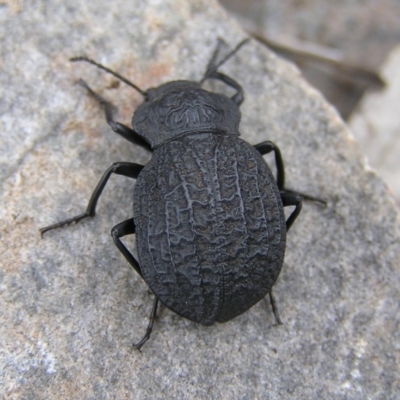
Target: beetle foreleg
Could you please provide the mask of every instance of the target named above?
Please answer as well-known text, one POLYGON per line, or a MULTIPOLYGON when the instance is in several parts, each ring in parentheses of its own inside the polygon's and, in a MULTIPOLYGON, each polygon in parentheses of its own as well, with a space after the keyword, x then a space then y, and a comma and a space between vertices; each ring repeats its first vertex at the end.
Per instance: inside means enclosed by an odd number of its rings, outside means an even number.
POLYGON ((230 52, 219 62, 217 64, 217 60, 223 44, 226 43, 221 39, 218 40, 218 44, 208 65, 207 70, 204 76, 200 82, 201 85, 207 78, 216 79, 220 80, 237 90, 237 92, 233 97, 232 95, 232 100, 239 106, 243 102, 244 98, 244 92, 242 87, 238 83, 228 76, 224 74, 217 72, 218 68, 222 65, 235 54, 236 54, 243 45, 250 41, 250 37, 243 40, 230 52))
POLYGON ((244 99, 244 92, 242 87, 234 80, 228 76, 219 72, 215 71, 213 73, 207 76, 207 78, 219 80, 225 83, 233 88, 237 90, 237 93, 230 98, 239 106, 243 101, 244 99))
POLYGON ((280 191, 281 197, 283 204, 284 207, 289 206, 295 206, 295 208, 289 217, 286 222, 286 229, 288 232, 290 228, 298 216, 301 210, 302 206, 302 196, 299 194, 294 192, 284 191, 280 191))
POLYGON ((113 112, 114 106, 109 102, 92 90, 91 87, 83 80, 81 79, 77 82, 88 91, 91 96, 95 98, 100 105, 104 107, 106 119, 113 131, 120 135, 125 139, 136 145, 140 146, 150 151, 151 151, 151 147, 144 139, 133 130, 126 126, 120 123, 114 121, 113 116, 113 112))
POLYGON ((83 219, 89 217, 93 217, 95 214, 97 203, 102 192, 106 184, 112 173, 136 179, 143 168, 143 166, 135 163, 123 162, 117 162, 112 165, 103 175, 103 176, 96 187, 89 201, 87 208, 85 212, 74 217, 68 219, 46 227, 40 229, 41 235, 50 230, 68 225, 74 222, 78 222, 83 219))

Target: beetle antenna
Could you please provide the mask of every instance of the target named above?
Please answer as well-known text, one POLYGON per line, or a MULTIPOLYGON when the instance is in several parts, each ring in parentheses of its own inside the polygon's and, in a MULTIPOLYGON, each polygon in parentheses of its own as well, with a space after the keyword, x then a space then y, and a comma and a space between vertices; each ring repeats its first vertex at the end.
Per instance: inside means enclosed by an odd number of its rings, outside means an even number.
POLYGON ((241 49, 240 48, 248 42, 250 41, 250 38, 247 38, 243 40, 230 52, 215 66, 215 70, 216 70, 230 58, 237 52, 241 49))
POLYGON ((70 58, 70 61, 75 62, 80 61, 84 61, 96 66, 97 67, 111 74, 136 90, 141 94, 146 97, 146 92, 140 89, 140 88, 130 81, 117 73, 102 65, 96 62, 95 61, 84 56, 78 56, 80 57, 76 57, 70 58))
POLYGON ((219 67, 225 63, 228 60, 235 54, 239 51, 241 47, 251 40, 249 39, 251 38, 247 38, 243 40, 231 51, 218 63, 216 63, 216 60, 220 51, 221 47, 224 42, 223 40, 219 38, 218 40, 218 44, 208 65, 207 68, 206 72, 200 82, 201 83, 202 83, 210 76, 217 71, 219 67))

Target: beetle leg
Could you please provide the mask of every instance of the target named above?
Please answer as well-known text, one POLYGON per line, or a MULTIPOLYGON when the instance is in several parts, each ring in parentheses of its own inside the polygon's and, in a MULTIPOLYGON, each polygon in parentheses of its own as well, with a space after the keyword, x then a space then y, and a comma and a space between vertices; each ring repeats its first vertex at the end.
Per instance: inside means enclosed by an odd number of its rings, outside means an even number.
POLYGON ((222 47, 225 42, 221 39, 218 40, 218 44, 208 65, 207 70, 204 76, 200 82, 201 85, 205 80, 210 78, 220 80, 237 90, 237 92, 231 99, 239 106, 243 102, 244 98, 244 92, 242 88, 238 83, 228 76, 224 74, 217 72, 217 69, 238 52, 241 47, 251 40, 247 38, 243 40, 218 63, 217 62, 218 57, 222 47))
POLYGON ((112 236, 115 244, 120 251, 124 256, 129 263, 142 278, 143 276, 139 264, 132 254, 121 241, 120 238, 127 235, 134 234, 135 232, 135 226, 134 219, 132 218, 127 220, 120 223, 112 228, 111 232, 111 236, 112 236))
POLYGON ((275 155, 275 160, 277 171, 277 183, 279 190, 283 190, 284 186, 285 176, 284 165, 281 153, 278 146, 273 143, 274 142, 268 141, 264 141, 254 146, 257 151, 262 155, 266 155, 273 151, 274 151, 275 155))
POLYGON ((219 72, 215 71, 214 72, 206 77, 209 79, 214 79, 222 81, 233 88, 237 90, 237 93, 230 98, 239 106, 243 101, 244 99, 244 92, 242 87, 234 80, 228 76, 219 72))
POLYGON ((143 168, 143 166, 135 163, 123 162, 117 162, 107 169, 103 176, 97 185, 89 201, 87 208, 85 212, 74 217, 68 219, 46 227, 40 229, 41 235, 50 230, 64 226, 68 225, 74 222, 78 222, 83 219, 89 217, 93 217, 95 214, 97 203, 102 192, 106 184, 112 173, 136 179, 143 168))
POLYGON ((113 131, 120 135, 125 139, 136 145, 140 146, 150 151, 151 151, 151 148, 147 141, 146 141, 137 133, 133 130, 126 126, 120 123, 114 121, 113 116, 113 112, 114 106, 109 102, 92 90, 91 88, 84 80, 80 79, 78 83, 87 90, 92 97, 96 99, 99 104, 104 107, 106 119, 113 131))
POLYGON ((295 206, 294 210, 289 217, 286 222, 286 229, 288 232, 290 228, 298 216, 301 210, 302 206, 302 196, 299 194, 294 192, 286 191, 280 191, 281 197, 283 203, 283 207, 290 206, 295 206))
MULTIPOLYGON (((120 240, 121 237, 135 233, 135 226, 134 219, 132 218, 122 222, 118 224, 111 230, 111 234, 113 238, 114 242, 117 247, 121 252, 129 263, 143 279, 143 276, 139 264, 135 258, 132 254, 120 240)), ((139 352, 141 348, 150 337, 152 331, 157 309, 158 303, 158 298, 156 297, 154 301, 149 323, 145 334, 141 340, 137 343, 133 345, 139 352)))
POLYGON ((155 297, 151 314, 150 313, 150 318, 148 326, 146 330, 146 332, 142 339, 137 343, 133 344, 133 347, 140 351, 142 347, 147 341, 150 337, 153 327, 154 321, 156 317, 157 308, 158 304, 158 299, 159 298, 155 297))
POLYGON ((327 202, 324 200, 305 194, 291 191, 284 189, 285 175, 284 165, 282 156, 279 147, 270 141, 265 141, 258 144, 254 145, 255 149, 262 155, 268 154, 274 150, 275 156, 275 161, 277 172, 277 185, 279 190, 300 195, 304 199, 313 201, 318 202, 326 206, 327 202))
POLYGON ((272 289, 269 293, 270 302, 271 304, 275 319, 276 326, 277 325, 281 325, 282 323, 282 322, 279 315, 278 309, 276 303, 276 301, 272 293, 272 289))

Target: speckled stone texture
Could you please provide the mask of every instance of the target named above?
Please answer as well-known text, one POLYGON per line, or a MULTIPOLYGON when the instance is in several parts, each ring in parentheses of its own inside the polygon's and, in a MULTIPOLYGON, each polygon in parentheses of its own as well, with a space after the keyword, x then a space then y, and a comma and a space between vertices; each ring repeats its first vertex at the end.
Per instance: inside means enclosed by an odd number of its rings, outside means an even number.
MULTIPOLYGON (((96 102, 75 82, 81 77, 118 107, 118 120, 127 125, 142 96, 90 65, 68 63, 68 57, 85 54, 120 72, 144 89, 175 79, 200 80, 220 36, 233 47, 246 36, 213 1, 100 1, 92 2, 23 2, 19 9, 4 4, 0 7, 1 57, 1 136, 0 159, 1 164, 0 397, 11 399, 111 399, 115 398, 162 399, 218 398, 263 399, 395 399, 400 391, 399 288, 399 215, 383 181, 366 168, 360 152, 336 112, 303 81, 296 69, 252 41, 221 69, 242 84, 246 95, 240 129, 243 138, 253 144, 269 139, 279 144, 286 162, 287 187, 328 200, 328 208, 307 201, 298 220, 289 233, 285 264, 274 290, 284 324, 277 328, 267 300, 229 322, 206 327, 186 320, 162 307, 152 336, 141 354, 132 350, 130 345, 144 334, 151 308, 152 294, 111 242, 110 229, 117 223, 132 216, 132 180, 114 176, 101 197, 96 218, 47 234, 42 241, 37 229, 82 212, 100 175, 115 161, 148 162, 150 155, 113 134, 96 102)), ((135 242, 128 238, 125 242, 130 247, 135 242)))

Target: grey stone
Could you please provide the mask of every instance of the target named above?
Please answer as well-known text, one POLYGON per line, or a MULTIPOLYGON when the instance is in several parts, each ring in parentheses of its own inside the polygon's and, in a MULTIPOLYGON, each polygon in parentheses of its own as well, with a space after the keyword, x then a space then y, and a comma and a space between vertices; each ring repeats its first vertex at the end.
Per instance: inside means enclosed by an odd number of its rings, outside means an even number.
POLYGON ((366 154, 371 165, 378 170, 381 175, 388 184, 400 206, 400 162, 399 158, 400 150, 400 116, 399 112, 400 96, 400 78, 398 73, 400 66, 400 46, 397 46, 390 54, 381 69, 381 76, 386 80, 386 88, 380 92, 373 91, 366 93, 358 107, 349 120, 349 124, 364 153, 366 154))
MULTIPOLYGON (((330 398, 353 399, 395 399, 399 392, 399 215, 382 179, 365 167, 363 156, 336 112, 301 77, 296 69, 253 41, 245 47, 221 69, 243 85, 246 95, 241 126, 242 137, 252 143, 270 139, 279 144, 286 162, 287 187, 328 200, 328 208, 306 201, 301 215, 289 234, 285 265, 274 290, 284 324, 276 328, 268 301, 262 301, 243 315, 227 323, 206 327, 191 323, 162 307, 152 336, 141 354, 130 349, 145 331, 153 296, 111 242, 110 227, 131 216, 133 181, 113 176, 100 201, 96 218, 49 233, 42 240, 37 229, 82 212, 102 172, 116 160, 146 163, 151 155, 113 135, 96 103, 75 83, 81 76, 119 108, 118 120, 127 124, 142 97, 122 84, 115 89, 115 79, 89 65, 68 63, 68 57, 85 54, 116 70, 144 89, 175 79, 201 79, 219 36, 225 38, 232 47, 246 36, 212 0, 108 2, 102 1, 76 3, 56 1, 22 2, 20 12, 6 5, 0 6, 1 58, 1 156, 0 396, 8 399, 209 398, 311 399, 330 398)), ((125 241, 131 247, 134 241, 130 238, 125 241)))
POLYGON ((375 73, 387 55, 400 41, 400 2, 393 0, 378 2, 374 0, 309 0, 305 1, 293 0, 280 1, 272 0, 219 0, 237 18, 244 27, 258 37, 263 37, 281 55, 297 64, 308 82, 322 92, 327 99, 336 107, 344 119, 348 118, 365 92, 371 88, 380 88, 383 83, 375 73))
POLYGON ((388 54, 400 42, 400 26, 398 22, 400 11, 400 3, 396 0, 387 0, 381 3, 374 0, 338 0, 334 1, 320 0, 309 0, 305 1, 293 0, 280 1, 272 0, 219 0, 222 4, 245 20, 252 21, 269 39, 294 46, 309 46, 309 50, 315 49, 331 57, 338 58, 347 63, 376 71, 388 54))

